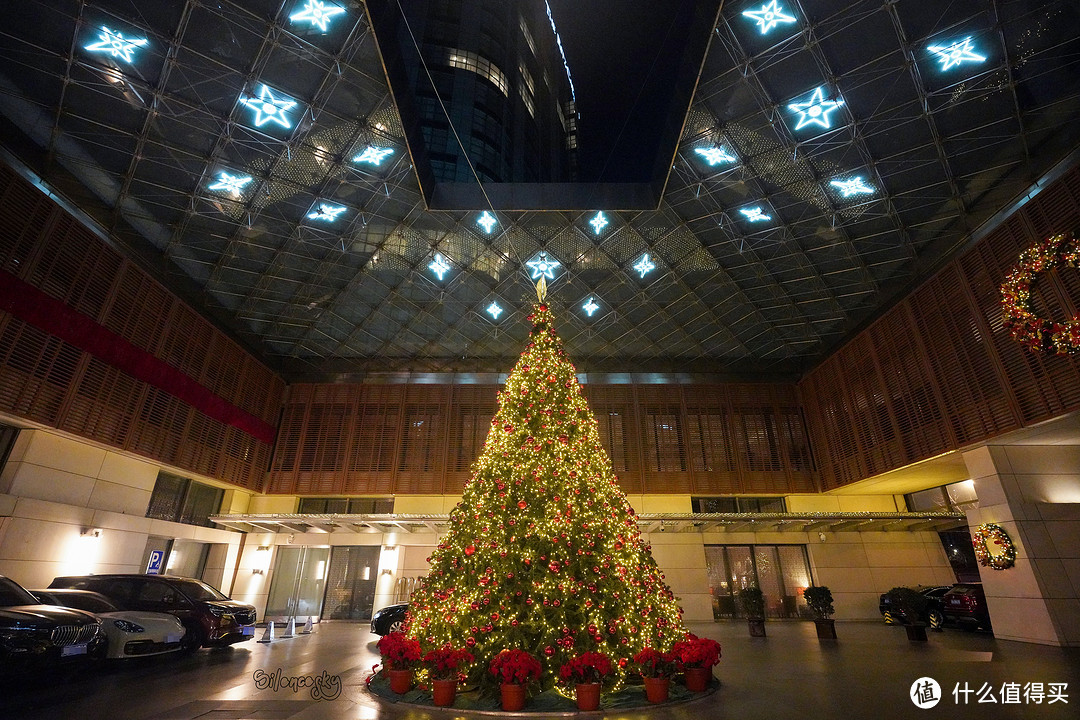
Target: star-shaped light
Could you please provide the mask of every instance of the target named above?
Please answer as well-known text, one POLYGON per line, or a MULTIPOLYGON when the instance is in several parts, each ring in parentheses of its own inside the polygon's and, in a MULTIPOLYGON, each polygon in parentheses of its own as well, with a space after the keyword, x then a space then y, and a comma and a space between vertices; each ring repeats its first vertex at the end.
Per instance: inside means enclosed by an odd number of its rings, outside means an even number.
POLYGON ((490 234, 497 223, 497 219, 485 210, 479 218, 478 217, 477 223, 484 229, 485 233, 490 234))
POLYGON ((353 158, 353 162, 360 163, 367 163, 376 166, 380 165, 383 159, 394 153, 394 149, 387 147, 379 148, 372 146, 368 146, 363 152, 353 158))
POLYGON ((275 123, 287 129, 291 127, 292 123, 286 113, 298 104, 286 96, 276 97, 270 88, 263 84, 258 97, 243 97, 240 102, 255 112, 255 126, 260 127, 269 122, 275 123))
POLYGON ((589 297, 585 304, 582 305, 582 308, 586 313, 588 317, 592 317, 596 311, 600 309, 600 306, 595 302, 593 297, 589 297))
POLYGON ((818 87, 813 93, 810 99, 805 102, 788 104, 789 110, 799 113, 799 120, 794 130, 798 130, 809 124, 815 124, 827 129, 831 128, 830 113, 843 105, 843 101, 839 99, 835 100, 825 100, 823 88, 818 87))
POLYGON ((736 162, 737 158, 733 156, 721 147, 712 147, 708 148, 698 148, 694 151, 703 157, 710 166, 714 166, 721 163, 729 163, 736 162))
POLYGON ((841 192, 843 197, 849 197, 853 195, 864 194, 873 194, 876 190, 865 183, 861 177, 855 177, 849 180, 834 180, 829 183, 834 186, 841 192))
POLYGON ((606 227, 609 223, 602 211, 598 211, 592 220, 588 223, 593 226, 595 232, 598 236, 604 227, 606 227))
POLYGON ((639 272, 641 278, 644 278, 647 273, 653 270, 656 266, 650 259, 648 254, 646 252, 633 267, 633 269, 639 272))
POLYGON ((526 263, 526 265, 532 269, 531 275, 531 279, 536 279, 543 277, 550 279, 554 279, 554 271, 561 265, 558 261, 548 258, 545 252, 541 252, 537 258, 526 263))
POLYGON ((210 190, 216 190, 228 192, 234 195, 239 196, 242 192, 243 188, 254 179, 250 176, 234 176, 226 172, 220 172, 216 181, 206 187, 210 190))
POLYGON ((743 16, 754 20, 759 23, 759 27, 761 34, 766 34, 780 23, 788 24, 796 22, 796 18, 783 12, 783 8, 779 5, 778 0, 773 0, 769 3, 762 6, 760 10, 754 11, 743 11, 743 16))
POLYGON ((428 267, 436 276, 441 282, 444 278, 444 275, 452 268, 444 261, 441 255, 436 254, 432 263, 430 263, 428 267))
POLYGON ((491 315, 493 319, 497 320, 499 316, 504 311, 495 300, 485 310, 491 315))
POLYGON ((317 27, 323 32, 327 31, 330 21, 335 16, 345 12, 344 8, 339 7, 322 2, 319 0, 308 0, 303 10, 290 16, 290 20, 295 22, 302 21, 308 21, 313 27, 317 27))
POLYGON ((928 50, 938 56, 937 58, 942 64, 941 70, 944 71, 966 62, 980 62, 985 61, 987 57, 976 54, 973 50, 973 46, 970 36, 947 46, 927 46, 928 50))
POLYGON ((125 38, 122 33, 115 31, 103 26, 99 35, 99 42, 88 45, 84 48, 91 52, 103 52, 129 63, 133 61, 133 54, 136 49, 147 45, 149 41, 145 38, 125 38))
POLYGON ((327 222, 332 222, 347 209, 342 206, 329 205, 320 203, 306 216, 310 219, 327 222))
POLYGON ((750 222, 758 222, 770 220, 771 216, 765 214, 760 206, 756 206, 751 208, 746 208, 740 209, 740 212, 745 215, 750 222))

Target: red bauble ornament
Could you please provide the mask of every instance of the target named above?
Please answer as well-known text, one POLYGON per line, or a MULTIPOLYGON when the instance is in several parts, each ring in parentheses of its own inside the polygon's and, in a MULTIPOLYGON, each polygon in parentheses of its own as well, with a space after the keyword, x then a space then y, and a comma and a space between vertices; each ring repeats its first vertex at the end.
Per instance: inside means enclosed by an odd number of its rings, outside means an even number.
POLYGON ((527 507, 527 503, 523 500, 518 502, 518 505, 519 509, 524 509, 527 507))
POLYGON ((476 548, 472 545, 466 547, 464 551, 467 556, 470 556, 475 553, 476 548))
POLYGON ((551 646, 546 646, 544 649, 544 654, 549 657, 553 655, 554 653, 554 648, 551 646))

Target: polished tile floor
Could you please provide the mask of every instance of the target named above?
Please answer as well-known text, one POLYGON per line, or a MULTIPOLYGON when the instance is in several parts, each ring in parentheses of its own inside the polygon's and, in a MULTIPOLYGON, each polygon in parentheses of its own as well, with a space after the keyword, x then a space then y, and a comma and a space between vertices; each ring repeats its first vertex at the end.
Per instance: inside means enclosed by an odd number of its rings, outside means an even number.
MULTIPOLYGON (((700 699, 672 706, 582 714, 591 718, 681 720, 815 720, 819 718, 981 718, 1042 718, 1069 720, 1080 716, 1080 648, 1062 649, 997 640, 988 634, 949 630, 930 634, 928 643, 910 644, 903 629, 878 623, 837 623, 838 641, 819 642, 810 622, 769 622, 767 638, 750 638, 743 622, 692 624, 691 631, 720 640, 724 656, 715 670, 720 685, 714 693, 700 699), (912 686, 922 677, 934 678, 941 688, 937 705, 926 710, 916 706, 912 686)), ((466 712, 388 702, 369 694, 363 681, 378 659, 374 637, 364 624, 324 623, 311 634, 262 644, 250 641, 226 650, 202 651, 188 657, 140 660, 127 667, 106 669, 66 679, 0 686, 0 718, 7 720, 95 719, 138 720, 447 720, 476 716, 466 712), (280 678, 317 677, 325 698, 313 700, 309 686, 294 691, 280 678)))

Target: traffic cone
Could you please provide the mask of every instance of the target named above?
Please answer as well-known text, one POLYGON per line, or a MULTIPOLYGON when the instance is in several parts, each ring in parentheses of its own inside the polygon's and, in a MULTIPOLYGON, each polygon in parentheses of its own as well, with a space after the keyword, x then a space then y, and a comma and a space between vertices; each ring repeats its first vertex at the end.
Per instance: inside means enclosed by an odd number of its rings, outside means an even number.
POLYGON ((313 621, 311 616, 309 615, 307 620, 300 634, 311 634, 313 630, 313 621))
POLYGON ((296 633, 295 624, 295 618, 290 617, 285 630, 281 638, 290 638, 294 637, 296 633))
POLYGON ((269 621, 267 625, 262 638, 257 642, 264 643, 271 643, 274 639, 274 625, 273 621, 269 621))

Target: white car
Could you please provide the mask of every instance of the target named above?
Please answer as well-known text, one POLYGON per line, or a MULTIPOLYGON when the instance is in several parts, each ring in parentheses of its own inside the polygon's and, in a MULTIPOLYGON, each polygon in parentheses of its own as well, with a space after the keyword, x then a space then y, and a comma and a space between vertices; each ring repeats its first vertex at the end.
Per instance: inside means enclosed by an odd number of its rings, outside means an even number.
POLYGON ((124 611, 119 609, 105 596, 93 591, 66 589, 47 589, 30 591, 41 602, 91 612, 100 619, 108 641, 106 658, 119 659, 155 655, 179 651, 186 630, 179 620, 171 614, 142 611, 124 611))

